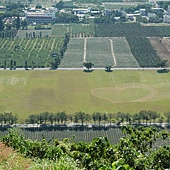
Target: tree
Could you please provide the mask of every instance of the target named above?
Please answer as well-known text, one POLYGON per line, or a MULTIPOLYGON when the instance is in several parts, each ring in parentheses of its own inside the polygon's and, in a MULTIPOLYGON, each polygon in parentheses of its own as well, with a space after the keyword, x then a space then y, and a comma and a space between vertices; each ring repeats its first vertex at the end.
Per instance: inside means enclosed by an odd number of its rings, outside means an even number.
POLYGON ((25 68, 27 71, 28 67, 28 63, 29 62, 25 61, 25 68))
POLYGON ((102 119, 102 114, 98 112, 94 113, 96 114, 95 117, 96 115, 96 120, 98 120, 98 121, 99 127, 102 119))
POLYGON ((2 17, 0 17, 0 31, 3 31, 4 29, 4 24, 2 20, 2 17))
POLYGON ((62 124, 66 124, 64 123, 66 122, 68 117, 65 111, 61 111, 63 112, 60 112, 60 119, 62 124))
POLYGON ((84 62, 83 65, 85 67, 89 70, 88 71, 94 66, 94 64, 90 62, 84 62))
POLYGON ((38 123, 38 116, 34 114, 31 114, 31 116, 30 114, 26 120, 26 123, 33 124, 38 123))
POLYGON ((116 118, 118 121, 118 123, 123 123, 126 117, 126 114, 122 112, 118 112, 116 118))
POLYGON ((40 112, 40 116, 42 120, 43 123, 44 121, 45 125, 48 119, 49 121, 49 113, 47 112, 42 112, 41 114, 40 112))
POLYGON ((162 70, 164 68, 168 66, 167 65, 168 60, 160 60, 160 61, 157 65, 159 68, 160 66, 162 70))
POLYGON ((85 113, 80 111, 81 112, 76 112, 74 116, 76 117, 76 119, 80 120, 83 127, 84 124, 84 120, 85 121, 89 119, 89 115, 85 113))
POLYGON ((52 125, 54 121, 54 113, 49 113, 48 119, 51 124, 52 125))
POLYGON ((112 66, 106 66, 105 68, 107 72, 111 72, 111 70, 112 66))
POLYGON ((104 113, 102 117, 102 118, 104 121, 104 126, 105 124, 105 123, 108 119, 108 117, 106 113, 104 113))
POLYGON ((27 29, 28 25, 28 23, 25 19, 21 21, 21 26, 23 30, 26 29, 27 29))
POLYGON ((20 23, 21 25, 20 21, 20 18, 18 14, 16 21, 16 29, 19 30, 20 28, 20 23))
POLYGON ((55 61, 52 61, 50 62, 52 70, 53 69, 57 69, 60 63, 60 57, 59 56, 55 58, 55 61))
POLYGON ((3 113, 0 113, 0 121, 2 127, 4 117, 3 113))
POLYGON ((106 114, 108 115, 109 122, 110 126, 112 122, 112 118, 115 116, 113 115, 115 114, 111 113, 106 114))
POLYGON ((170 123, 170 112, 165 112, 164 115, 165 115, 167 119, 167 123, 170 123))
POLYGON ((63 9, 64 5, 64 2, 61 0, 56 4, 56 8, 59 10, 63 9))

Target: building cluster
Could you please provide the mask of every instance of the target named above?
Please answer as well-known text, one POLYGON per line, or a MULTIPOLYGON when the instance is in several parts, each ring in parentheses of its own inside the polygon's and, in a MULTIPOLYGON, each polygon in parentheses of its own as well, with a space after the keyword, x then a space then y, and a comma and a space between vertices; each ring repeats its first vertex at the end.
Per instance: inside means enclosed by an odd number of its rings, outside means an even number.
POLYGON ((36 23, 34 24, 41 23, 46 24, 51 23, 54 18, 55 20, 55 14, 57 11, 57 9, 53 7, 48 7, 50 8, 32 8, 28 10, 25 10, 25 18, 28 23, 28 24, 32 24, 36 23))
MULTIPOLYGON (((151 21, 158 20, 161 22, 170 23, 170 4, 167 9, 168 10, 164 10, 164 9, 159 7, 158 4, 153 4, 154 7, 149 9, 142 8, 132 12, 133 13, 127 12, 125 11, 127 10, 119 9, 114 10, 110 9, 102 9, 98 8, 95 9, 91 7, 85 7, 87 8, 82 7, 78 7, 74 6, 75 7, 66 10, 64 9, 58 10, 58 9, 54 7, 44 8, 34 8, 28 9, 30 8, 25 8, 23 12, 25 16, 21 18, 24 19, 28 22, 27 23, 31 25, 35 25, 39 23, 43 24, 47 24, 54 23, 53 21, 55 21, 56 17, 56 12, 61 13, 68 13, 73 14, 78 17, 79 21, 81 21, 86 18, 95 19, 93 18, 98 18, 101 16, 110 16, 116 11, 122 15, 116 16, 115 15, 115 20, 119 20, 122 17, 126 18, 126 20, 130 20, 135 22, 137 17, 143 18, 147 21, 151 21)), ((4 6, 0 6, 0 10, 4 10, 5 8, 4 6)), ((156 3, 152 0, 150 0, 149 4, 150 3, 156 3)), ((10 22, 8 17, 5 21, 6 22, 10 22)))

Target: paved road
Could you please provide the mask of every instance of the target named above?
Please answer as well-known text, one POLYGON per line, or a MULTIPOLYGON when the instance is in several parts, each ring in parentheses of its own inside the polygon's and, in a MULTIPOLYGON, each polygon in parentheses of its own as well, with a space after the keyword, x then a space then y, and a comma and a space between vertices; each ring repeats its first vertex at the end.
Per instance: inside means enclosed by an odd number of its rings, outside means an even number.
MULTIPOLYGON (((51 125, 52 124, 45 124, 47 125, 43 124, 42 125, 38 124, 20 124, 6 125, 2 125, 2 127, 8 126, 13 127, 28 128, 32 128, 36 127, 34 128, 41 127, 62 127, 60 126, 65 127, 77 127, 82 125, 79 123, 69 123, 71 124, 63 125, 59 124, 55 124, 51 125)), ((153 126, 151 125, 156 126, 161 126, 163 127, 170 126, 170 123, 149 123, 149 121, 147 124, 145 123, 136 124, 134 125, 153 126)), ((111 127, 109 126, 117 127, 121 126, 126 125, 126 123, 118 125, 114 123, 110 124, 111 123, 107 123, 105 124, 100 124, 101 127, 111 127)), ((90 128, 93 126, 97 127, 99 125, 95 124, 83 124, 86 126, 90 128)))
MULTIPOLYGON (((160 70, 160 68, 156 68, 155 67, 151 68, 113 68, 110 70, 160 70)), ((54 71, 59 70, 86 70, 83 68, 57 68, 59 69, 55 69, 54 71)), ((49 68, 34 68, 33 72, 34 71, 39 70, 53 70, 49 68)), ((10 70, 10 68, 8 68, 5 70, 2 68, 0 68, 0 71, 16 71, 14 70, 10 70)), ((92 70, 105 70, 105 68, 92 68, 92 70)), ((25 68, 18 68, 15 70, 25 70, 25 68)), ((29 67, 27 71, 29 70, 33 70, 30 68, 29 67)), ((170 70, 170 68, 165 68, 168 70, 170 70)))

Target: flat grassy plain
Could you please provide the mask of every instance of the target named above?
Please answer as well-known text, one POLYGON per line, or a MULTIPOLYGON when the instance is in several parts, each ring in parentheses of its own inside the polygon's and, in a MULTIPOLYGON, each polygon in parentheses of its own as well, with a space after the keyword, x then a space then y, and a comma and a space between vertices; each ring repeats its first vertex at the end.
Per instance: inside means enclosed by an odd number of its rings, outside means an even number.
POLYGON ((170 111, 170 73, 159 73, 155 70, 151 71, 115 71, 108 73, 103 70, 98 71, 96 70, 90 73, 76 70, 68 71, 59 70, 55 71, 47 71, 0 71, 0 112, 10 111, 19 117, 21 121, 26 118, 30 114, 34 114, 46 111, 51 112, 66 111, 66 113, 71 114, 78 111, 83 111, 90 114, 94 112, 110 112, 115 113, 119 111, 134 113, 143 110, 155 110, 159 112, 163 112, 170 111))

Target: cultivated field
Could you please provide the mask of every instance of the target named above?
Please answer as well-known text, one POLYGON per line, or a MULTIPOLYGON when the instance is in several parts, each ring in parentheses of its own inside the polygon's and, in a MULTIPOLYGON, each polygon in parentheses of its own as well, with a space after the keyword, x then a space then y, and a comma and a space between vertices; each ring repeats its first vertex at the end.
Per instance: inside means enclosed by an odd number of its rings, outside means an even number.
POLYGON ((108 65, 118 68, 123 67, 127 68, 131 67, 135 67, 135 68, 139 67, 139 66, 136 60, 132 54, 129 46, 125 38, 109 38, 105 37, 99 38, 79 38, 71 39, 69 43, 68 48, 63 58, 59 67, 66 68, 82 68, 83 64, 84 61, 93 63, 95 68, 103 68, 108 65))
POLYGON ((19 30, 17 35, 19 39, 20 38, 24 38, 28 37, 29 38, 33 37, 33 31, 35 34, 35 38, 36 38, 40 37, 40 33, 42 38, 47 37, 51 37, 52 31, 53 30, 38 30, 30 29, 28 30, 19 30))
POLYGON ((128 43, 125 38, 112 38, 113 44, 114 53, 116 60, 116 65, 115 67, 121 68, 119 67, 127 68, 129 67, 134 68, 132 67, 138 68, 139 66, 139 65, 134 57, 131 52, 131 50, 128 43))
POLYGON ((103 67, 103 69, 106 65, 110 65, 113 66, 115 64, 114 61, 112 53, 111 48, 111 43, 109 38, 89 38, 88 40, 87 38, 86 51, 86 62, 92 62, 94 65, 94 67, 103 67))
POLYGON ((56 37, 60 37, 65 35, 65 33, 69 32, 72 38, 76 38, 89 37, 93 37, 95 33, 94 32, 94 25, 93 23, 89 24, 76 24, 72 23, 74 24, 56 24, 52 26, 52 36, 56 37))
POLYGON ((0 67, 4 68, 5 64, 8 68, 12 65, 14 65, 14 61, 16 61, 16 67, 24 67, 25 65, 26 60, 27 62, 28 67, 32 67, 34 61, 34 67, 49 67, 49 62, 53 60, 51 56, 52 53, 59 53, 62 46, 64 42, 63 38, 30 38, 26 39, 22 38, 20 38, 12 40, 10 39, 1 39, 0 44, 0 51, 1 55, 0 62, 0 67))
POLYGON ((84 47, 84 39, 71 39, 68 45, 66 53, 64 54, 64 58, 62 60, 60 66, 59 64, 59 68, 81 68, 83 67, 83 63, 84 47))
POLYGON ((81 71, 59 71, 0 71, 0 112, 11 111, 15 114, 18 115, 21 120, 26 118, 29 114, 33 114, 47 111, 52 112, 65 111, 70 114, 79 111, 83 111, 90 114, 94 112, 110 112, 115 113, 119 111, 134 113, 143 110, 154 110, 158 112, 163 112, 170 111, 170 80, 169 73, 157 73, 157 71, 115 71, 108 73, 103 70, 99 71, 93 71, 92 73, 88 73, 81 71))
POLYGON ((168 60, 167 64, 170 68, 170 50, 169 45, 170 47, 170 39, 169 37, 165 37, 163 38, 151 38, 149 39, 152 45, 157 52, 160 58, 164 60, 168 60))

